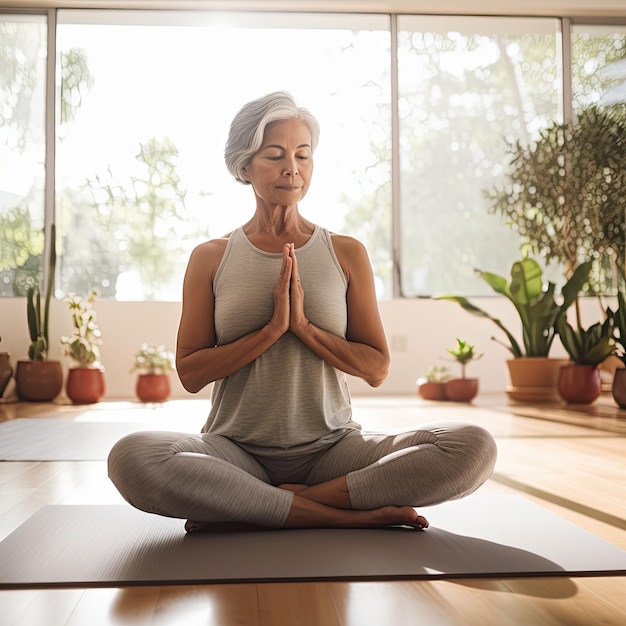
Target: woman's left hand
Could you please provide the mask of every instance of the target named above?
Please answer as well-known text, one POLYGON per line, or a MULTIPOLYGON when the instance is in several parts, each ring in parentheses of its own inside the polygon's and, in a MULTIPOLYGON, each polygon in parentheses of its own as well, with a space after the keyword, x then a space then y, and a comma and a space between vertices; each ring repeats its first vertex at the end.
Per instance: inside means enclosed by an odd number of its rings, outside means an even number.
POLYGON ((290 244, 290 249, 289 253, 292 260, 292 268, 290 290, 290 329, 292 330, 304 327, 309 324, 304 312, 304 291, 301 284, 298 269, 297 261, 294 244, 290 244))

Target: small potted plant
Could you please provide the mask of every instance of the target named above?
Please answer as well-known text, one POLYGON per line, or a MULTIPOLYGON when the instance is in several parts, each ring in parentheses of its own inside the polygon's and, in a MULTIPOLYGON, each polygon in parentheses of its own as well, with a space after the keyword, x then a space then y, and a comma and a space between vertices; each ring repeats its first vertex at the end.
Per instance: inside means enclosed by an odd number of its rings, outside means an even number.
POLYGON ((51 401, 61 392, 63 385, 63 373, 60 361, 48 359, 49 341, 49 320, 50 304, 54 288, 56 265, 56 226, 52 224, 50 232, 50 246, 45 284, 40 289, 39 285, 32 285, 28 288, 26 301, 27 313, 27 320, 30 342, 28 350, 28 360, 18 360, 15 373, 18 396, 21 400, 32 401, 51 401))
POLYGON ((562 399, 569 403, 590 404, 600 396, 602 386, 598 367, 603 361, 616 352, 614 333, 614 316, 608 308, 605 322, 597 322, 585 329, 580 324, 576 330, 569 324, 564 316, 557 321, 557 329, 562 344, 571 359, 571 363, 561 367, 559 376, 557 389, 562 399))
POLYGON ((451 376, 448 368, 444 366, 432 366, 425 371, 423 376, 417 379, 417 391, 419 396, 424 399, 442 401, 447 399, 445 388, 447 382, 451 376))
POLYGON ((478 378, 467 378, 465 374, 467 364, 482 357, 482 353, 477 353, 474 346, 465 341, 457 338, 457 345, 446 350, 461 367, 461 378, 451 378, 445 382, 445 393, 448 400, 459 402, 469 402, 478 394, 479 386, 478 378))
POLYGON ((66 392, 69 399, 76 404, 87 404, 99 401, 105 393, 105 383, 103 369, 99 361, 100 356, 99 347, 102 343, 101 334, 97 321, 96 312, 93 307, 97 294, 93 289, 85 299, 73 294, 68 294, 65 299, 71 312, 73 327, 73 335, 61 337, 61 343, 64 347, 64 354, 71 359, 74 366, 69 369, 66 387, 66 392))
POLYGON ((169 373, 174 370, 174 355, 163 345, 150 345, 144 342, 134 357, 134 364, 131 371, 138 371, 135 392, 141 402, 162 402, 168 399, 171 391, 169 377, 169 373))

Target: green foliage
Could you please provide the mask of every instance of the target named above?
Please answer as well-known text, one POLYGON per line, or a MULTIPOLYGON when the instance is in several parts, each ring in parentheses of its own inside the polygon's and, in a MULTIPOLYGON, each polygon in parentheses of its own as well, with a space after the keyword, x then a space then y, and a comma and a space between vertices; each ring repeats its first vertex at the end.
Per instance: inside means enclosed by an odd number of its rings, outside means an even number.
POLYGON ((65 336, 61 337, 61 344, 65 347, 64 354, 69 357, 80 367, 88 367, 97 363, 99 356, 99 350, 98 346, 102 345, 101 334, 96 318, 96 313, 93 307, 97 294, 93 289, 85 299, 68 293, 64 301, 68 303, 71 314, 74 331, 71 337, 65 336))
POLYGON ((46 293, 42 312, 41 292, 38 285, 28 287, 26 303, 27 307, 27 320, 31 344, 28 349, 28 359, 35 361, 46 361, 49 347, 49 318, 50 304, 54 286, 56 267, 56 228, 52 223, 50 234, 50 244, 47 273, 47 281, 44 289, 46 293))
POLYGON ((461 366, 462 373, 460 377, 465 378, 466 365, 472 361, 482 357, 482 353, 477 353, 474 346, 458 338, 456 338, 457 344, 454 348, 448 348, 447 351, 461 366))
MULTIPOLYGON (((110 167, 105 173, 87 181, 87 189, 91 194, 89 214, 93 216, 94 222, 89 228, 97 234, 97 241, 93 242, 93 236, 86 233, 82 250, 75 242, 70 253, 76 261, 80 258, 82 266, 87 265, 91 272, 91 284, 114 283, 120 271, 137 271, 140 275, 145 297, 149 300, 155 297, 155 286, 167 281, 175 272, 182 252, 184 239, 192 236, 195 225, 188 219, 185 203, 186 193, 177 170, 178 149, 169 138, 160 139, 152 138, 140 145, 136 160, 140 173, 129 180, 118 181, 110 167), (111 241, 118 243, 107 268, 93 264, 92 246, 102 246, 109 254, 111 241), (104 268, 114 272, 112 276, 102 276, 104 268)), ((70 207, 73 212, 76 205, 70 207)))
MULTIPOLYGON (((0 271, 24 268, 33 281, 35 273, 29 266, 29 262, 35 257, 38 261, 44 249, 44 238, 43 231, 34 229, 29 211, 21 206, 16 206, 0 214, 0 231, 3 235, 2 246, 0 246, 0 271)), ((25 295, 26 289, 21 294, 17 293, 14 295, 25 295)))
POLYGON ((557 320, 557 329, 562 344, 573 362, 577 364, 596 367, 607 358, 615 353, 613 318, 609 310, 605 322, 596 322, 586 329, 580 327, 575 329, 569 324, 564 315, 557 320))
POLYGON ((577 267, 572 276, 562 288, 562 303, 558 305, 555 299, 555 283, 549 282, 544 285, 541 267, 533 259, 525 258, 512 264, 510 282, 504 277, 490 272, 475 270, 479 277, 485 281, 496 293, 505 296, 513 305, 518 313, 521 324, 523 341, 523 349, 513 334, 505 327, 504 323, 473 304, 466 297, 446 295, 436 296, 435 299, 449 300, 457 303, 465 310, 474 315, 490 319, 504 332, 509 342, 509 346, 493 336, 492 339, 503 345, 510 351, 514 358, 527 357, 548 357, 556 332, 555 324, 575 300, 588 278, 592 262, 586 262, 577 267))
POLYGON ((61 53, 61 88, 60 111, 60 120, 62 124, 74 120, 76 114, 82 103, 83 97, 83 93, 90 90, 94 83, 94 78, 89 69, 87 56, 84 50, 79 48, 73 48, 65 53, 61 53))
POLYGON ((620 94, 620 84, 626 76, 623 71, 618 71, 620 60, 626 57, 626 34, 618 27, 611 32, 599 33, 591 33, 583 31, 574 32, 571 39, 572 51, 572 89, 574 106, 575 110, 579 110, 589 103, 597 101, 598 93, 602 93, 599 103, 606 104, 616 101, 616 97, 623 102, 623 98, 620 94), (594 71, 588 71, 591 66, 594 71))
POLYGON ((619 276, 624 276, 626 253, 626 138, 626 104, 605 107, 591 106, 581 111, 575 120, 566 124, 553 123, 540 132, 539 140, 529 145, 519 140, 510 144, 510 167, 507 184, 486 192, 492 211, 504 217, 506 223, 521 235, 523 243, 532 253, 544 259, 546 264, 557 262, 564 267, 566 276, 571 276, 575 267, 585 260, 595 259, 594 275, 597 290, 605 290, 615 284, 619 276), (610 276, 612 263, 617 271, 610 276))
POLYGON ((166 373, 174 370, 174 357, 172 353, 166 349, 164 345, 149 345, 143 342, 140 349, 134 356, 134 364, 131 371, 139 371, 150 374, 162 373, 166 373))

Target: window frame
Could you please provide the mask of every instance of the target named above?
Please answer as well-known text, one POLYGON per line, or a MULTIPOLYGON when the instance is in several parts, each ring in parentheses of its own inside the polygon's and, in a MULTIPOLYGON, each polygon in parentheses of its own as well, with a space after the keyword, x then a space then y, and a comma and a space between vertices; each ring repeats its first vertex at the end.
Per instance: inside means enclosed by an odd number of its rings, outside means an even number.
MULTIPOLYGON (((63 4, 54 2, 50 8, 45 9, 29 6, 34 3, 15 1, 9 6, 0 8, 3 14, 30 14, 47 16, 46 100, 45 127, 45 186, 44 201, 45 259, 49 252, 51 227, 54 220, 56 156, 55 152, 57 111, 56 94, 56 36, 58 11, 64 10, 63 4)), ((420 13, 407 11, 400 8, 392 12, 374 9, 370 12, 376 15, 384 15, 390 17, 391 67, 390 81, 391 111, 391 224, 392 293, 390 299, 403 299, 401 284, 400 188, 399 149, 400 134, 398 112, 398 60, 397 55, 398 33, 398 17, 402 15, 420 15, 420 13)), ((563 86, 562 111, 564 121, 571 120, 573 107, 571 61, 571 35, 573 26, 626 26, 626 15, 561 15, 552 15, 560 24, 560 58, 562 65, 563 86)), ((359 7, 355 6, 348 10, 339 5, 332 10, 313 10, 305 5, 301 8, 328 20, 336 13, 359 14, 359 7)), ((141 8, 137 2, 125 2, 115 10, 133 10, 139 15, 149 11, 151 7, 141 8)), ((271 14, 273 2, 261 2, 267 9, 260 6, 253 11, 234 9, 246 14, 271 14)), ((95 9, 100 5, 95 2, 78 2, 70 10, 95 9)), ((194 5, 194 10, 200 13, 210 9, 211 1, 194 5)), ((189 9, 172 7, 171 11, 191 14, 189 9)), ((431 12, 445 19, 451 16, 443 10, 439 13, 431 12)), ((507 12, 498 16, 514 19, 517 15, 507 12)), ((282 12, 290 14, 303 13, 285 8, 282 12)), ((544 17, 536 12, 531 15, 524 13, 524 17, 544 17)), ((480 12, 475 12, 467 15, 481 16, 480 12)), ((162 3, 147 3, 157 5, 162 3)), ((300 16, 305 19, 304 13, 300 16)))

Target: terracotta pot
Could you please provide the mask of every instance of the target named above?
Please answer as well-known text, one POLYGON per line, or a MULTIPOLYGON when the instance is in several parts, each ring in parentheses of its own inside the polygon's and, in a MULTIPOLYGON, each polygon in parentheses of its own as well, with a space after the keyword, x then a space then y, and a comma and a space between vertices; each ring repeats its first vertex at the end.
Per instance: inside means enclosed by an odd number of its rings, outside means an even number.
POLYGON ((620 408, 626 409, 626 368, 620 367, 614 371, 614 376, 612 386, 612 394, 615 401, 620 408))
POLYGON ((557 388, 560 368, 570 362, 565 358, 535 357, 521 357, 508 360, 507 364, 511 385, 505 390, 510 400, 524 402, 535 402, 558 401, 560 397, 557 388))
POLYGON ((13 369, 10 361, 10 357, 9 353, 5 352, 0 352, 0 398, 2 395, 7 385, 13 374, 13 369))
POLYGON ((568 403, 577 404, 589 404, 596 400, 601 394, 601 378, 598 368, 588 365, 580 365, 571 363, 561 368, 557 387, 560 397, 568 403))
POLYGON ((104 396, 105 390, 105 383, 104 372, 98 368, 70 368, 66 384, 66 393, 69 399, 75 404, 89 404, 98 402, 104 396))
POLYGON ((420 397, 427 400, 444 401, 447 399, 445 387, 446 383, 445 382, 425 381, 420 383, 418 379, 417 392, 420 397))
POLYGON ((445 383, 445 393, 448 400, 459 402, 469 402, 478 394, 479 386, 479 382, 477 378, 458 378, 456 379, 451 379, 445 383))
POLYGON ((145 402, 162 402, 168 399, 170 395, 170 383, 168 374, 140 374, 137 377, 135 392, 140 401, 145 402))
POLYGON ((16 375, 15 374, 18 396, 22 401, 47 402, 54 400, 59 394, 63 387, 63 373, 60 361, 46 360, 48 361, 36 361, 22 360, 17 362, 16 375))

